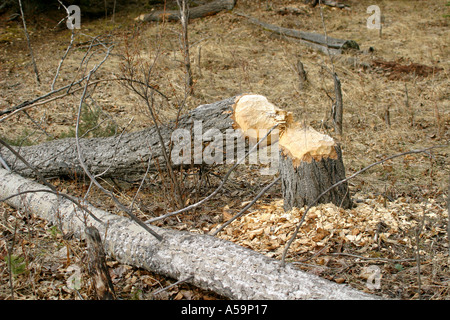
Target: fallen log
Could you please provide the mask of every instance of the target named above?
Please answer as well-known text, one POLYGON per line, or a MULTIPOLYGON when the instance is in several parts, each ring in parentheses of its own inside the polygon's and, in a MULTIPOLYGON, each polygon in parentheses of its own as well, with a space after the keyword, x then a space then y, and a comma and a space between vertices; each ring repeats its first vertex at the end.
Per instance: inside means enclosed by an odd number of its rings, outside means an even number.
POLYGON ((265 30, 272 32, 282 37, 286 37, 290 39, 298 40, 301 43, 312 48, 323 52, 327 54, 329 50, 331 54, 340 54, 347 50, 360 50, 359 45, 353 40, 348 40, 335 38, 316 33, 300 31, 298 30, 286 28, 263 22, 257 19, 242 13, 233 13, 246 18, 252 23, 260 26, 265 30))
POLYGON ((26 211, 42 218, 58 226, 65 232, 72 232, 76 236, 82 238, 85 234, 86 227, 92 226, 98 229, 102 238, 105 252, 121 263, 132 265, 175 279, 188 279, 189 283, 204 289, 211 290, 230 299, 375 299, 379 297, 358 291, 346 285, 335 283, 297 269, 292 265, 281 266, 280 261, 270 258, 249 249, 241 247, 231 242, 210 236, 159 228, 152 226, 150 227, 164 237, 160 242, 130 219, 109 213, 86 204, 87 208, 102 222, 98 222, 78 208, 70 201, 55 194, 44 192, 23 192, 35 190, 51 190, 44 186, 3 169, 0 169, 0 199, 4 199, 20 192, 24 193, 5 201, 15 208, 26 211))
MULTIPOLYGON (((235 123, 234 127, 239 128, 247 136, 253 137, 247 132, 257 133, 263 129, 268 129, 276 124, 280 125, 279 141, 269 141, 268 145, 275 144, 280 153, 279 162, 279 169, 282 179, 282 188, 285 212, 295 207, 302 207, 311 203, 322 193, 337 182, 345 179, 345 170, 343 162, 341 149, 334 139, 324 134, 318 132, 309 126, 304 126, 294 121, 291 114, 274 106, 264 96, 256 95, 245 95, 237 98, 233 106, 235 123)), ((331 202, 346 209, 352 206, 347 183, 343 183, 338 187, 334 188, 320 198, 320 203, 326 203, 331 202)), ((252 138, 257 139, 259 135, 252 138)))
MULTIPOLYGON (((271 148, 270 155, 260 147, 250 163, 257 164, 269 164, 269 171, 265 174, 276 174, 280 167, 285 202, 284 206, 287 211, 294 207, 302 207, 308 204, 329 187, 339 181, 345 179, 345 171, 339 145, 330 137, 293 121, 291 113, 282 110, 269 102, 264 96, 246 94, 199 107, 193 110, 179 120, 176 132, 174 123, 159 127, 167 150, 171 144, 172 165, 214 165, 234 162, 246 153, 244 141, 250 141, 250 145, 255 144, 275 125, 279 125, 279 134, 269 135, 264 147, 271 148), (176 138, 180 132, 181 141, 176 138)), ((100 174, 104 177, 131 179, 139 179, 147 171, 149 158, 153 159, 152 166, 157 162, 161 169, 165 164, 161 145, 153 127, 143 131, 126 134, 120 137, 80 139, 80 144, 86 166, 92 174, 100 174)), ((22 157, 45 177, 66 175, 71 176, 75 175, 82 176, 84 172, 78 161, 76 140, 72 138, 52 141, 35 146, 21 147, 20 152, 22 157)), ((342 184, 321 198, 320 203, 330 202, 347 209, 352 205, 346 184, 342 184)), ((0 154, 9 167, 23 176, 34 177, 36 173, 17 159, 8 149, 0 148, 0 154)))
MULTIPOLYGON (((227 10, 231 10, 235 7, 236 0, 216 0, 200 6, 194 7, 189 8, 189 20, 214 15, 222 11, 227 10)), ((134 19, 137 21, 176 21, 180 20, 180 10, 158 10, 152 12, 148 14, 143 14, 134 19)))
POLYGON ((306 0, 305 2, 306 4, 310 3, 311 7, 315 7, 316 5, 320 3, 327 6, 341 8, 339 9, 348 8, 349 6, 349 5, 332 0, 321 0, 323 1, 316 0, 310 1, 312 0, 306 0))

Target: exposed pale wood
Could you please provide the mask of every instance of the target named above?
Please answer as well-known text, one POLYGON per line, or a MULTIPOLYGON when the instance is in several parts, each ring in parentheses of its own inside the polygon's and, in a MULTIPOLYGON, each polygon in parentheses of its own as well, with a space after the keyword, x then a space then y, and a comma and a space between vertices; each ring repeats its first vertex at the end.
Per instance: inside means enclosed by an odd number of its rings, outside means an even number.
MULTIPOLYGON (((246 248, 241 247, 233 243, 210 236, 153 227, 152 228, 164 237, 163 241, 158 241, 130 219, 112 214, 89 205, 86 206, 104 223, 99 223, 90 217, 85 215, 69 201, 54 194, 42 192, 28 193, 10 199, 6 202, 16 208, 27 211, 60 226, 65 231, 71 231, 76 236, 83 237, 86 225, 96 227, 104 241, 104 247, 106 252, 122 263, 136 266, 179 280, 189 278, 188 282, 232 299, 377 299, 378 297, 358 291, 346 285, 335 283, 302 271, 289 264, 282 268, 280 262, 246 248)), ((22 191, 49 189, 44 186, 0 168, 0 199, 22 191)))
MULTIPOLYGON (((216 0, 200 6, 194 7, 189 8, 189 20, 214 15, 222 11, 227 10, 231 10, 235 7, 236 0, 216 0)), ((143 21, 176 21, 180 20, 180 10, 158 10, 147 14, 142 14, 134 20, 143 21)))

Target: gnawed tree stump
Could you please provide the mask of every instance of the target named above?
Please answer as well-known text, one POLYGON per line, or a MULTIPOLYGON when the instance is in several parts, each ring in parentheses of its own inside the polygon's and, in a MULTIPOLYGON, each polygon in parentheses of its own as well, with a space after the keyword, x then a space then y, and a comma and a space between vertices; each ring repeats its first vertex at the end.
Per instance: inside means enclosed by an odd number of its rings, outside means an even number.
MULTIPOLYGON (((237 98, 233 107, 234 113, 233 118, 235 122, 234 126, 241 129, 245 135, 254 140, 261 138, 267 130, 274 126, 279 124, 279 139, 273 138, 266 143, 280 150, 280 173, 282 177, 284 208, 287 212, 293 207, 301 207, 311 204, 320 194, 333 185, 345 178, 345 170, 339 145, 330 137, 320 133, 310 127, 304 127, 293 120, 292 114, 280 109, 269 102, 265 97, 258 95, 244 95, 237 98)), ((345 208, 350 208, 352 204, 346 182, 331 190, 320 198, 319 203, 326 203, 330 202, 345 208)))
MULTIPOLYGON (((281 152, 280 165, 280 170, 282 178, 282 190, 284 202, 284 210, 288 211, 294 207, 301 207, 312 204, 320 194, 339 181, 345 179, 345 173, 340 146, 336 144, 331 146, 329 150, 321 154, 311 158, 307 157, 300 160, 296 157, 289 154, 285 154, 286 150, 281 152)), ((347 182, 342 184, 331 190, 325 194, 319 199, 318 203, 333 203, 344 208, 349 208, 353 205, 350 197, 347 182)))
MULTIPOLYGON (((250 155, 248 163, 266 164, 270 166, 268 174, 277 174, 281 162, 281 174, 283 178, 283 189, 287 210, 293 206, 302 206, 311 202, 314 197, 336 182, 346 177, 339 147, 332 138, 309 128, 304 129, 302 125, 293 121, 292 114, 273 105, 264 96, 247 94, 200 106, 181 118, 176 127, 173 122, 161 127, 161 133, 168 149, 171 142, 173 148, 178 148, 176 152, 172 152, 173 157, 179 150, 179 143, 172 140, 175 128, 188 135, 189 149, 193 149, 184 165, 198 164, 202 165, 205 160, 207 165, 231 164, 245 153, 245 145, 239 132, 252 144, 263 137, 274 125, 278 127, 259 148, 259 154, 250 155), (278 157, 279 148, 285 157, 278 157), (270 151, 265 151, 264 146, 270 147, 270 151), (217 154, 222 161, 215 161, 217 154), (212 150, 219 147, 223 150, 212 150)), ((149 158, 152 157, 151 167, 156 168, 156 160, 160 168, 164 168, 166 164, 162 155, 162 148, 154 127, 142 131, 124 134, 120 137, 79 139, 85 164, 93 175, 102 173, 103 178, 109 177, 131 179, 141 179, 148 167, 149 158)), ((58 140, 20 148, 20 154, 46 177, 65 175, 83 175, 84 172, 78 161, 75 138, 58 140)), ((321 198, 321 203, 330 201, 347 209, 351 204, 346 183, 321 198)), ((35 173, 20 161, 7 149, 0 147, 1 156, 13 170, 24 176, 35 177, 35 173)))

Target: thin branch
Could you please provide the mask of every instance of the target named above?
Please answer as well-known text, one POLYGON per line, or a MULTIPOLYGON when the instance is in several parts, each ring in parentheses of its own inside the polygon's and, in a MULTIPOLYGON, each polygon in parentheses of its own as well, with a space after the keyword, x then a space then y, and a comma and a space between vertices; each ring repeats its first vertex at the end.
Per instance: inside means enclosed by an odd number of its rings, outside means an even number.
POLYGON ((267 138, 272 131, 278 127, 278 123, 270 129, 265 136, 260 139, 244 156, 240 158, 226 174, 223 179, 219 186, 209 195, 203 199, 198 202, 179 210, 165 214, 161 216, 147 220, 145 223, 150 223, 164 219, 174 215, 182 213, 198 207, 210 199, 214 196, 221 190, 228 179, 230 175, 239 164, 246 159, 248 155, 254 151, 259 145, 262 142, 267 138))
POLYGON ((304 221, 308 212, 313 206, 317 204, 321 197, 336 187, 352 179, 362 173, 375 166, 383 163, 387 161, 392 159, 410 154, 423 153, 436 148, 440 148, 447 147, 447 145, 437 145, 439 146, 434 146, 423 149, 409 151, 394 155, 384 159, 371 164, 368 166, 358 171, 347 178, 340 181, 336 183, 321 193, 307 208, 303 214, 301 219, 296 228, 292 236, 288 242, 283 252, 282 259, 282 266, 285 266, 285 260, 287 252, 292 243, 296 238, 300 228, 304 221))
MULTIPOLYGON (((82 94, 79 105, 78 112, 76 127, 75 134, 76 132, 76 143, 78 159, 81 166, 90 179, 100 190, 106 194, 115 202, 118 207, 122 210, 135 222, 160 241, 164 240, 161 236, 150 228, 138 218, 114 196, 114 194, 103 187, 92 174, 87 167, 83 159, 82 152, 79 139, 79 126, 81 115, 82 107, 87 91, 89 81, 92 74, 99 68, 95 67, 89 73, 86 80, 87 81, 82 94)), ((109 49, 107 53, 101 64, 105 61, 109 54, 110 50, 109 49)))
POLYGON ((75 37, 75 33, 73 28, 72 30, 71 39, 69 44, 63 56, 60 61, 55 74, 53 81, 51 85, 51 89, 52 91, 54 90, 54 86, 59 75, 60 70, 64 61, 68 54, 73 44, 75 37))
POLYGON ((370 257, 366 257, 358 255, 347 253, 343 253, 337 252, 339 253, 327 253, 330 255, 336 255, 347 256, 361 259, 365 260, 376 261, 382 261, 395 263, 398 262, 408 262, 417 260, 415 258, 397 259, 382 258, 370 257))
POLYGON ((422 231, 424 225, 426 214, 426 207, 428 203, 428 201, 426 201, 423 211, 422 217, 417 228, 415 236, 416 240, 416 258, 415 258, 417 266, 418 289, 419 300, 422 300, 421 287, 422 282, 421 279, 421 267, 420 250, 419 246, 420 242, 420 235, 422 231))
POLYGON ((184 279, 179 280, 174 283, 170 285, 155 291, 156 292, 152 292, 153 297, 154 296, 160 293, 168 290, 180 284, 190 280, 195 277, 192 274, 184 279))
POLYGON ((281 175, 280 177, 275 178, 271 183, 264 187, 256 197, 248 204, 237 214, 223 224, 217 229, 214 232, 210 233, 213 237, 214 236, 216 235, 232 222, 243 215, 261 196, 281 179, 281 175))

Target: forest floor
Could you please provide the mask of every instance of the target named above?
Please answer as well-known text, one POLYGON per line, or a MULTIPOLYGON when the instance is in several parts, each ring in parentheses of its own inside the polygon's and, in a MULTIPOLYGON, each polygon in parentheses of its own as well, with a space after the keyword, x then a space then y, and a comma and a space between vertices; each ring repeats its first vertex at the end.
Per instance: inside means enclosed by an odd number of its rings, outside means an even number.
MULTIPOLYGON (((233 11, 193 20, 189 24, 190 55, 194 82, 193 93, 186 98, 183 52, 180 48, 180 24, 175 22, 155 23, 137 23, 134 18, 151 10, 151 6, 130 5, 117 10, 112 21, 111 16, 82 20, 81 29, 75 31, 73 44, 55 82, 55 88, 68 84, 85 68, 101 61, 105 51, 99 48, 85 65, 81 64, 92 39, 97 36, 108 46, 114 44, 112 53, 95 75, 95 80, 124 77, 131 56, 138 66, 153 66, 150 82, 168 97, 169 104, 158 105, 158 117, 164 120, 173 118, 182 104, 185 110, 247 92, 264 95, 274 104, 293 113, 296 119, 334 137, 331 109, 334 95, 333 80, 328 70, 334 69, 342 83, 344 110, 343 136, 340 140, 347 177, 372 163, 398 153, 440 145, 444 147, 395 159, 374 167, 351 180, 350 187, 356 206, 346 211, 326 203, 312 208, 286 258, 303 270, 386 298, 450 300, 450 273, 447 202, 449 183, 450 94, 449 87, 449 1, 376 1, 384 17, 382 32, 367 28, 368 8, 374 1, 358 0, 342 1, 350 6, 343 10, 326 6, 314 8, 297 1, 282 0, 264 1, 239 0, 233 11), (288 39, 275 36, 232 12, 244 13, 265 22, 303 31, 324 33, 324 24, 329 37, 356 40, 362 51, 331 57, 288 39), (306 69, 308 82, 300 89, 297 66, 300 60, 306 69), (373 286, 374 269, 380 286, 373 286)), ((16 210, 2 203, 0 207, 0 299, 92 299, 94 295, 86 269, 85 242, 62 234, 57 228, 38 218, 16 210), (73 279, 82 281, 74 287, 73 279)), ((0 111, 49 92, 58 66, 71 40, 71 31, 58 24, 65 14, 55 9, 52 13, 30 12, 27 25, 41 81, 37 85, 21 20, 11 18, 11 11, 0 14, 0 111)), ((248 213, 228 226, 218 236, 278 259, 305 208, 284 212, 282 208, 281 187, 279 183, 256 203, 248 213)), ((166 220, 157 225, 200 233, 208 232, 240 211, 273 177, 260 175, 257 165, 243 165, 233 174, 220 195, 196 210, 166 220)), ((75 94, 51 101, 0 121, 0 137, 17 146, 73 136, 81 90, 75 94)), ((97 127, 90 136, 144 129, 153 123, 142 100, 117 80, 98 83, 86 104, 84 125, 97 127)), ((157 294, 152 293, 176 281, 109 259, 108 264, 117 295, 122 299, 224 299, 219 296, 184 283, 157 294)), ((128 204, 134 199, 138 216, 146 219, 174 209, 173 196, 163 183, 168 179, 155 173, 138 192, 139 184, 107 180, 102 183, 128 204)), ((228 168, 217 166, 202 187, 196 174, 184 182, 186 204, 193 203, 212 192, 228 168)), ((67 180, 56 178, 50 181, 62 191, 84 198, 89 186, 85 179, 67 180)), ((102 208, 114 210, 113 201, 93 187, 88 196, 89 201, 102 208)))

